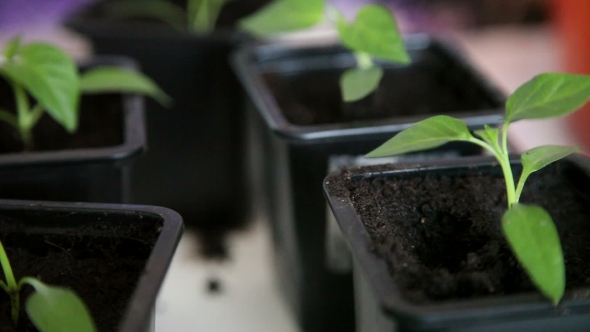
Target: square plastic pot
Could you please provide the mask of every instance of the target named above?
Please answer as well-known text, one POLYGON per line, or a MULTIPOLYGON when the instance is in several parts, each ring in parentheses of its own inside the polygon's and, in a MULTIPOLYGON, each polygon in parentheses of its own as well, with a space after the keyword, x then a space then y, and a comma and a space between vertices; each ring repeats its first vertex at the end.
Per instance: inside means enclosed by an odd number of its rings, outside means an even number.
MULTIPOLYGON (((76 201, 122 203, 129 201, 130 187, 131 162, 146 149, 146 140, 143 97, 128 95, 110 95, 106 97, 96 95, 82 97, 80 113, 82 123, 85 116, 84 104, 115 114, 121 120, 114 120, 121 129, 112 129, 116 131, 121 130, 119 144, 93 147, 81 146, 76 148, 27 152, 13 152, 0 154, 0 198, 60 201, 76 201)), ((120 57, 98 57, 81 66, 82 69, 105 65, 137 69, 137 64, 131 59, 120 57)), ((0 87, 2 98, 13 99, 11 88, 3 81, 0 87)), ((56 128, 54 132, 63 132, 62 128, 56 128)), ((95 127, 94 123, 90 123, 88 127, 95 127)), ((101 136, 100 132, 94 135, 101 136)), ((77 139, 71 135, 72 140, 77 139)), ((100 120, 100 116, 94 120, 100 120)))
MULTIPOLYGON (((104 289, 100 285, 86 293, 86 302, 93 292, 110 292, 131 294, 124 307, 124 311, 119 313, 121 318, 117 326, 116 332, 154 332, 154 313, 156 298, 174 254, 182 233, 182 218, 174 211, 164 208, 149 206, 106 204, 0 200, 0 215, 3 227, 0 238, 7 249, 17 248, 41 259, 53 251, 66 251, 68 255, 81 261, 94 261, 96 265, 109 264, 109 258, 102 252, 104 248, 114 248, 123 259, 132 259, 145 261, 143 267, 139 271, 136 284, 130 291, 118 289, 104 289)), ((68 287, 68 272, 71 266, 64 266, 64 272, 60 278, 60 286, 68 287)), ((43 280, 45 271, 42 269, 34 276, 43 280)), ((130 262, 122 268, 130 270, 130 262)), ((112 275, 104 275, 105 278, 116 277, 112 275)), ((121 310, 111 305, 111 310, 121 310)))
MULTIPOLYGON (((555 307, 538 293, 522 293, 474 298, 470 299, 440 301, 423 305, 412 302, 403 296, 399 286, 392 277, 387 263, 375 253, 372 239, 348 196, 331 193, 328 184, 324 184, 324 191, 329 204, 353 254, 354 260, 354 288, 356 304, 357 331, 370 332, 392 331, 405 332, 447 331, 454 332, 581 331, 587 331, 590 318, 590 288, 580 288, 567 291, 559 306, 555 307)), ((502 173, 495 159, 488 157, 470 157, 447 161, 432 161, 406 167, 397 165, 376 171, 367 167, 352 168, 347 171, 346 177, 352 181, 377 179, 422 178, 426 175, 444 176, 448 177, 481 174, 485 176, 502 177, 502 173)), ((590 160, 581 156, 571 156, 553 165, 575 188, 579 195, 586 196, 590 179, 590 160)), ((521 171, 520 159, 514 159, 512 163, 513 171, 521 171)), ((325 183, 331 182, 334 178, 343 176, 337 172, 331 174, 325 179, 325 183)), ((534 181, 532 176, 527 182, 534 181)), ((457 241, 454 237, 448 241, 457 241)))
MULTIPOLYGON (((354 66, 354 57, 340 46, 292 46, 281 44, 253 45, 242 48, 234 54, 232 64, 251 100, 248 106, 248 120, 249 166, 252 185, 258 192, 252 196, 261 197, 258 203, 269 217, 272 225, 276 263, 284 291, 298 318, 300 324, 305 331, 350 331, 354 329, 352 277, 350 270, 329 267, 326 236, 328 210, 322 194, 321 183, 327 173, 340 165, 343 159, 356 159, 372 150, 400 131, 433 114, 446 113, 460 117, 473 129, 500 122, 504 97, 475 71, 455 51, 425 36, 413 36, 406 41, 415 64, 407 68, 386 64, 384 81, 396 82, 402 78, 409 79, 415 75, 421 77, 412 85, 419 88, 422 84, 444 87, 462 102, 462 107, 451 104, 445 109, 433 109, 431 113, 394 116, 396 109, 402 105, 408 106, 408 99, 404 97, 406 92, 419 95, 419 99, 428 100, 429 95, 423 91, 408 91, 396 93, 390 106, 393 113, 385 118, 355 120, 322 124, 297 125, 290 122, 285 115, 284 103, 272 92, 279 84, 286 88, 282 97, 305 103, 314 93, 298 95, 308 84, 314 84, 315 77, 337 77, 345 69, 354 66), (276 78, 272 83, 265 79, 270 73, 276 78)), ((482 150, 472 145, 450 144, 423 158, 480 154, 482 150)), ((340 105, 341 95, 318 95, 340 105)), ((335 82, 330 89, 339 91, 335 82)))
MULTIPOLYGON (((149 139, 148 152, 135 169, 133 176, 133 203, 167 206, 181 213, 187 226, 211 227, 241 224, 245 219, 249 205, 244 194, 242 155, 244 148, 242 138, 244 117, 243 106, 244 95, 229 65, 228 58, 230 53, 236 46, 249 39, 247 35, 231 28, 217 30, 209 34, 200 34, 176 29, 164 23, 150 21, 109 19, 101 10, 102 2, 94 8, 71 19, 66 25, 90 38, 97 54, 121 54, 137 59, 143 71, 162 87, 175 101, 171 109, 166 109, 152 101, 147 102, 147 131, 149 139)), ((222 24, 252 12, 264 1, 237 1, 226 5, 219 19, 222 24)), ((187 4, 179 1, 177 5, 187 4)))

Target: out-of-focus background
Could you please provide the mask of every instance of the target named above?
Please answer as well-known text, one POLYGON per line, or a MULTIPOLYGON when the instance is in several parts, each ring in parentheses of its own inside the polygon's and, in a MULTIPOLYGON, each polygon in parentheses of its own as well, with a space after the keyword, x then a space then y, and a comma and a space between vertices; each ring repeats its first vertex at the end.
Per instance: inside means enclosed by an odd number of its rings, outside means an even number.
MULTIPOLYGON (((518 86, 536 74, 548 71, 590 72, 590 0, 388 0, 376 1, 364 0, 332 0, 348 17, 353 17, 356 9, 364 3, 377 2, 388 6, 395 13, 402 30, 409 33, 425 32, 456 43, 475 66, 506 93, 510 93, 518 86)), ((160 295, 156 310, 156 331, 166 332, 189 331, 230 332, 299 331, 295 321, 279 290, 278 281, 272 265, 273 250, 266 216, 257 214, 252 221, 240 229, 229 233, 224 243, 227 250, 225 257, 212 258, 201 255, 199 249, 202 240, 191 228, 185 232, 160 295)), ((93 51, 93 45, 84 36, 57 24, 73 13, 67 8, 60 8, 64 0, 0 0, 0 44, 15 34, 22 34, 26 40, 48 40, 61 45, 78 59, 89 57, 93 51), (31 4, 26 8, 10 11, 18 2, 31 4)), ((586 130, 590 117, 590 108, 568 118, 543 121, 524 121, 511 127, 511 143, 515 150, 520 151, 542 144, 578 144, 590 148, 590 130, 586 130)), ((322 42, 333 37, 334 33, 327 24, 318 29, 283 37, 301 42, 322 42)), ((82 8, 88 1, 79 0, 77 4, 82 8)))

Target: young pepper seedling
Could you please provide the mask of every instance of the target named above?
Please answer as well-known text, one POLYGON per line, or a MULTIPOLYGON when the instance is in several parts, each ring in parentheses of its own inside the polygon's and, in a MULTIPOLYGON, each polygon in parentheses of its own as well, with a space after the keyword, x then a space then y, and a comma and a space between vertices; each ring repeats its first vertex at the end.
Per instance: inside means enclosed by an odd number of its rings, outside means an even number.
POLYGON ((336 7, 326 5, 325 0, 275 0, 259 11, 240 21, 240 26, 247 31, 255 35, 264 37, 279 33, 300 30, 312 27, 329 18, 335 23, 341 43, 353 52, 356 62, 356 67, 347 70, 340 76, 340 87, 344 102, 351 102, 361 100, 377 89, 383 76, 383 69, 375 63, 375 59, 406 65, 411 62, 394 17, 386 7, 373 4, 362 7, 353 22, 349 23, 336 7))
POLYGON ((515 183, 510 163, 507 142, 507 136, 510 123, 524 119, 542 119, 567 115, 584 105, 590 98, 590 76, 555 73, 545 73, 535 77, 518 88, 507 100, 505 121, 502 128, 492 128, 486 125, 484 129, 475 131, 475 137, 463 121, 444 115, 435 116, 417 123, 401 132, 367 155, 368 158, 382 157, 435 148, 451 141, 462 141, 474 143, 491 152, 498 161, 502 169, 506 183, 508 209, 502 217, 502 227, 509 244, 515 255, 539 290, 556 305, 562 297, 565 289, 565 267, 561 245, 557 231, 549 213, 539 206, 520 204, 519 200, 525 183, 530 174, 558 160, 578 151, 578 147, 569 147, 548 145, 534 148, 523 153, 521 159, 523 168, 518 183, 515 183))
POLYGON ((22 44, 20 38, 14 38, 7 44, 0 58, 0 76, 7 80, 13 90, 16 104, 16 114, 0 108, 0 121, 5 121, 13 126, 19 131, 25 150, 30 150, 34 144, 32 131, 42 116, 46 112, 69 132, 74 133, 78 126, 78 106, 81 93, 92 94, 114 92, 143 94, 154 98, 161 103, 167 106, 170 102, 170 98, 149 78, 137 72, 116 67, 103 66, 92 69, 82 74, 79 73, 72 59, 60 49, 49 44, 41 43, 22 44), (36 101, 33 107, 30 103, 31 97, 36 101))
POLYGON ((25 306, 26 311, 30 320, 40 332, 95 332, 96 329, 90 314, 82 300, 70 289, 48 285, 33 277, 23 277, 17 282, 14 275, 7 255, 1 242, 0 243, 0 262, 6 281, 0 280, 0 287, 9 295, 11 302, 11 317, 15 327, 19 321, 20 301, 20 293, 23 287, 28 284, 34 288, 35 292, 28 297, 25 306))

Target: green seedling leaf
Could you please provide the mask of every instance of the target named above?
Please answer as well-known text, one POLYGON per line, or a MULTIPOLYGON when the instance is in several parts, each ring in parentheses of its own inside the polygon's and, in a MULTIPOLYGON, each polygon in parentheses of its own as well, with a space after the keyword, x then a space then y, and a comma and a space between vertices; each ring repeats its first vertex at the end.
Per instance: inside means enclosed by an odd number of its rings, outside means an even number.
POLYGON ((22 43, 22 39, 20 37, 16 37, 12 39, 5 45, 4 54, 4 55, 8 60, 12 59, 14 55, 18 52, 22 43))
POLYGON ((169 1, 163 0, 123 0, 105 4, 105 14, 109 17, 118 19, 137 18, 144 18, 155 19, 167 23, 180 30, 184 29, 186 25, 186 15, 184 10, 179 6, 169 1))
POLYGON ((523 172, 531 173, 539 170, 552 163, 569 155, 581 151, 578 147, 548 145, 534 148, 527 151, 522 154, 521 159, 523 166, 523 172))
POLYGON ((48 44, 40 43, 32 43, 19 47, 17 52, 12 59, 0 67, 0 74, 24 87, 44 108, 54 119, 70 132, 74 132, 77 128, 78 124, 79 80, 77 69, 72 59, 58 48, 48 44))
POLYGON ((87 72, 82 75, 80 81, 80 86, 82 93, 88 94, 109 93, 128 93, 146 95, 153 98, 163 105, 168 106, 172 104, 172 99, 158 87, 156 83, 148 77, 138 72, 132 70, 115 67, 98 67, 87 72))
POLYGON ((360 100, 372 93, 378 87, 383 75, 383 70, 379 67, 371 67, 366 69, 360 68, 355 68, 345 71, 340 78, 340 85, 343 98, 345 102, 351 102, 360 100))
POLYGON ((26 311, 30 319, 37 328, 42 332, 95 332, 96 330, 90 314, 88 310, 80 298, 72 291, 65 288, 49 286, 35 279, 27 278, 27 282, 37 291, 30 295, 26 302, 26 311))
POLYGON ((562 297, 565 289, 565 268, 562 251, 558 234, 550 215, 542 208, 538 206, 515 204, 504 214, 502 221, 504 233, 516 257, 525 268, 531 279, 538 289, 556 305, 562 297))
POLYGON ((375 57, 396 62, 405 64, 410 63, 410 58, 407 52, 401 35, 397 27, 395 19, 386 7, 379 5, 368 5, 360 9, 353 24, 349 24, 341 14, 337 16, 337 25, 341 41, 347 47, 354 51, 368 53, 375 57))
POLYGON ((299 30, 311 27, 322 21, 324 17, 325 4, 325 0, 275 0, 257 12, 243 19, 239 22, 239 26, 245 30, 255 35, 262 36, 266 36, 282 32, 287 32, 299 30))
POLYGON ((449 142, 461 140, 466 141, 472 138, 471 133, 463 121, 444 115, 439 115, 419 122, 396 135, 382 145, 365 156, 366 158, 385 157, 434 148, 449 142))
POLYGON ((209 0, 187 0, 187 12, 188 20, 189 24, 197 20, 197 17, 202 9, 203 5, 202 4, 203 2, 207 2, 209 0))
POLYGON ((521 157, 523 168, 516 191, 516 199, 518 200, 523 189, 524 185, 530 174, 543 168, 548 165, 569 155, 580 151, 578 147, 556 146, 548 145, 531 149, 523 153, 521 157))
POLYGON ((207 32, 213 30, 220 11, 224 4, 228 0, 188 0, 188 16, 189 23, 194 30, 198 32, 207 32))
POLYGON ((486 124, 484 127, 484 130, 477 130, 473 132, 480 137, 485 141, 493 146, 497 148, 498 146, 498 141, 500 132, 500 128, 493 128, 486 124))
POLYGON ((535 77, 521 86, 508 98, 506 106, 506 119, 511 122, 523 119, 537 119, 564 116, 576 110, 585 104, 590 98, 590 77, 585 75, 580 75, 557 73, 545 73, 535 77))

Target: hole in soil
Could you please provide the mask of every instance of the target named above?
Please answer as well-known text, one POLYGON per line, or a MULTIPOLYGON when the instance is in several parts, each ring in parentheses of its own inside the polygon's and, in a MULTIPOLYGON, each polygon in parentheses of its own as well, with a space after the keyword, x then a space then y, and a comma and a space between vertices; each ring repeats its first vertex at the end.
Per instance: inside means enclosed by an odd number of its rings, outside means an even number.
POLYGON ((469 253, 477 252, 488 242, 487 239, 471 235, 472 221, 464 218, 458 218, 451 214, 442 212, 432 217, 424 217, 428 221, 418 226, 421 239, 420 244, 416 246, 416 253, 425 266, 431 269, 447 269, 450 273, 454 273, 458 271, 462 268, 462 263, 466 261, 469 253))

